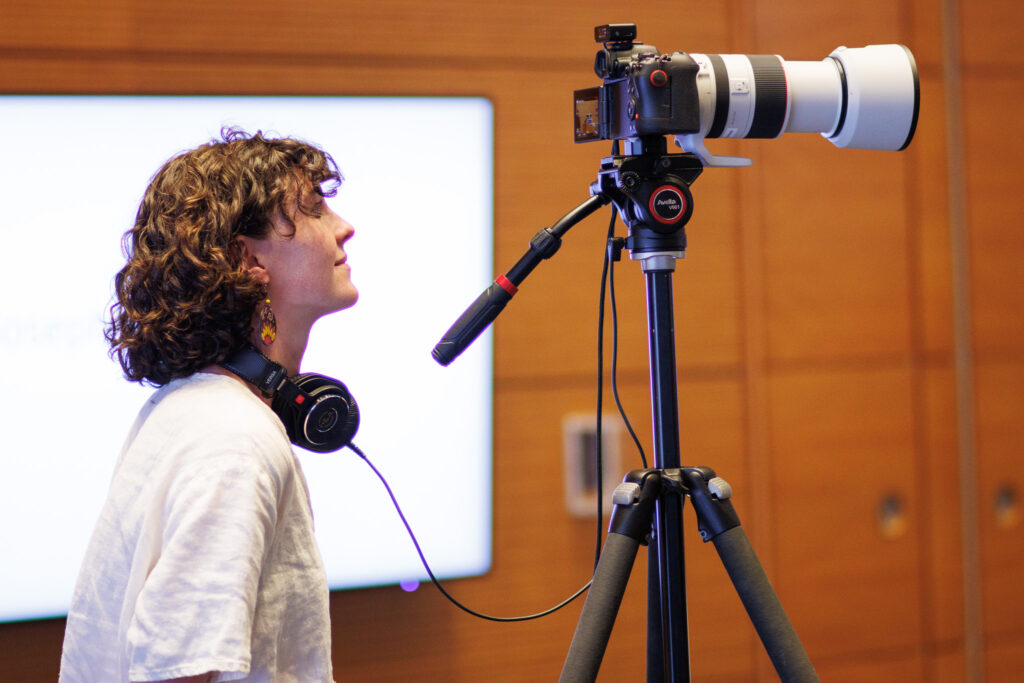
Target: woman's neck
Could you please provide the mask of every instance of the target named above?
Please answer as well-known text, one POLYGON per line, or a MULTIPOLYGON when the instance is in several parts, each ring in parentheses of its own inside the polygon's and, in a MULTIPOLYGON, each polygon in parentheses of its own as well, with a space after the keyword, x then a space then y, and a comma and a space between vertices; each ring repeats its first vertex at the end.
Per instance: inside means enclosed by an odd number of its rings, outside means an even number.
MULTIPOLYGON (((271 344, 264 344, 259 335, 254 335, 250 342, 258 351, 274 362, 284 367, 289 377, 298 374, 309 337, 309 328, 300 329, 294 326, 289 333, 282 334, 280 330, 271 344)), ((255 395, 270 406, 272 400, 263 396, 257 388, 234 373, 218 365, 210 365, 202 368, 202 372, 226 376, 234 378, 246 385, 255 395)))

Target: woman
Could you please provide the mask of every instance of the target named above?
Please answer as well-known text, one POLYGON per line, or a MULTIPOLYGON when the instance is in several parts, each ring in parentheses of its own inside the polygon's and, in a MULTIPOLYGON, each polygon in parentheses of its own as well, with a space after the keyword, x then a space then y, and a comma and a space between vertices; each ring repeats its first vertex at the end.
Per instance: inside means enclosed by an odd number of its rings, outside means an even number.
POLYGON ((325 204, 343 180, 330 156, 307 143, 225 130, 222 138, 169 160, 151 181, 124 246, 129 261, 115 278, 116 297, 106 335, 128 379, 160 387, 142 409, 120 456, 106 501, 79 576, 68 617, 61 667, 61 681, 332 681, 327 584, 313 531, 306 483, 280 420, 257 389, 219 365, 248 343, 295 375, 298 371, 312 325, 319 317, 352 306, 357 298, 343 246, 354 230, 325 204))

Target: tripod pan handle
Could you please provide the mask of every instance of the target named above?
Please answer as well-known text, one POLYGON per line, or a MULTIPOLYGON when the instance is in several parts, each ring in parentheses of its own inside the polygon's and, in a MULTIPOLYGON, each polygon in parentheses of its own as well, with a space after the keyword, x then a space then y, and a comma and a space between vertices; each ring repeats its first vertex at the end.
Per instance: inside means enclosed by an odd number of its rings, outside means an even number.
POLYGON ((447 366, 471 344, 495 319, 515 293, 515 286, 502 276, 483 292, 457 320, 434 347, 431 356, 443 366, 447 366))

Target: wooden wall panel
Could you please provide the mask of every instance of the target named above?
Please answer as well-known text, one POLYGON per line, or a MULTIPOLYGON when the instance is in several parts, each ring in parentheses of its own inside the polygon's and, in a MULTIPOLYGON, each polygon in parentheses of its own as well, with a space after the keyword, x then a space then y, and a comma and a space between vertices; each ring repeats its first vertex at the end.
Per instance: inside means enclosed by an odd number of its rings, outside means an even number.
POLYGON ((1019 608, 1024 602, 1024 584, 1021 580, 1020 569, 1024 562, 1024 515, 1022 499, 1024 492, 1024 469, 1020 446, 1024 438, 1024 423, 1021 419, 1021 402, 1024 397, 1024 363, 1016 360, 979 364, 977 371, 979 516, 982 571, 984 575, 982 612, 986 633, 1024 635, 1024 612, 1019 608), (1008 499, 1001 497, 1001 492, 1008 494, 1008 499))
POLYGON ((922 642, 920 566, 922 561, 916 541, 922 525, 917 510, 919 492, 909 456, 914 446, 906 427, 911 418, 911 382, 905 369, 785 373, 770 378, 772 413, 772 489, 776 498, 774 542, 780 572, 776 587, 812 657, 832 658, 859 653, 914 648, 922 642), (903 512, 891 525, 882 525, 883 500, 894 496, 903 512))
POLYGON ((964 84, 964 96, 972 105, 965 113, 965 137, 967 174, 971 300, 975 347, 979 354, 999 354, 1012 353, 1019 357, 1024 350, 1024 316, 1019 315, 1024 306, 1024 288, 1021 284, 1020 265, 1024 259, 1024 232, 1019 227, 1019 218, 1024 212, 1024 194, 1020 193, 1021 175, 1018 169, 1024 145, 1017 137, 1008 136, 1003 119, 1007 113, 1024 107, 1024 74, 1013 77, 979 75, 967 75, 964 84))
POLYGON ((827 663, 815 667, 821 679, 833 683, 865 683, 871 681, 934 681, 923 676, 924 662, 920 656, 886 656, 882 655, 850 662, 836 663, 827 663))
POLYGON ((1024 301, 1018 268, 1024 257, 1024 241, 1016 227, 1022 207, 1020 188, 1023 173, 1019 162, 1024 146, 1019 136, 1004 135, 1002 118, 1024 105, 1024 72, 1020 55, 1013 49, 1024 14, 1021 4, 996 0, 983 3, 959 3, 964 71, 963 94, 964 137, 967 184, 967 229, 973 342, 976 353, 974 373, 978 515, 981 573, 981 614, 985 636, 985 668, 990 680, 1010 679, 1020 672, 1024 628, 1020 606, 1024 600, 1018 574, 1024 542, 1020 519, 1020 493, 1024 484, 1019 448, 1021 406, 1024 401, 1024 365, 1020 311, 1024 301))
POLYGON ((1014 640, 997 640, 993 642, 986 648, 985 659, 985 670, 986 680, 995 681, 1009 681, 1014 680, 1020 676, 1020 672, 1024 669, 1024 643, 1019 639, 1014 640))
POLYGON ((824 58, 838 46, 858 47, 870 44, 880 44, 896 42, 907 42, 907 23, 905 15, 905 3, 887 2, 883 0, 871 0, 854 4, 837 2, 804 3, 797 0, 784 0, 773 2, 753 2, 758 52, 781 54, 785 59, 818 60, 824 58))
POLYGON ((907 26, 907 45, 914 54, 919 70, 931 73, 938 71, 945 61, 944 53, 942 0, 911 0, 905 15, 907 26))
POLYGON ((101 7, 83 0, 70 0, 59 5, 45 8, 29 0, 9 0, 0 11, 0 43, 7 52, 42 49, 68 52, 69 51, 95 49, 108 50, 123 47, 128 40, 140 40, 142 36, 132 37, 131 17, 135 3, 130 0, 106 0, 101 7))
MULTIPOLYGON (((907 157, 898 154, 837 149, 816 134, 786 135, 779 141, 756 142, 755 165, 763 176, 761 207, 763 217, 765 310, 768 354, 770 361, 901 354, 909 351, 910 298, 908 272, 907 213, 903 198, 908 196, 907 157)), ((871 6, 789 2, 756 5, 758 51, 781 53, 787 59, 819 60, 825 57, 836 47, 908 41, 903 7, 897 3, 873 2, 871 6)))
MULTIPOLYGON (((277 57, 287 60, 343 54, 362 67, 377 62, 400 68, 411 56, 463 64, 463 70, 473 70, 467 60, 505 61, 517 68, 559 67, 576 59, 587 70, 592 63, 592 55, 582 57, 578 45, 592 46, 593 26, 614 20, 621 12, 621 5, 605 0, 557 5, 537 0, 527 0, 513 4, 484 4, 466 0, 448 0, 428 5, 408 0, 386 0, 369 4, 315 0, 295 6, 269 2, 178 0, 155 4, 133 0, 107 0, 100 6, 77 0, 44 10, 25 0, 5 2, 0 45, 31 49, 73 49, 143 53, 248 55, 262 59, 277 57)), ((723 10, 716 6, 697 7, 687 12, 686 21, 666 22, 666 5, 653 4, 630 9, 631 20, 640 25, 642 39, 666 49, 682 49, 683 41, 699 36, 714 43, 723 43, 727 33, 723 10)))
POLYGON ((925 369, 921 389, 924 395, 924 467, 916 470, 923 494, 920 511, 923 526, 922 549, 927 561, 922 567, 922 580, 927 589, 925 596, 924 626, 928 642, 946 647, 963 642, 964 630, 964 598, 961 544, 962 540, 961 505, 957 492, 960 478, 956 439, 957 435, 953 371, 950 366, 925 369))
POLYGON ((925 675, 920 679, 934 683, 959 683, 966 680, 966 665, 963 650, 941 650, 927 657, 925 663, 925 675))
POLYGON ((0 672, 4 680, 33 682, 56 681, 58 676, 65 621, 63 618, 30 622, 0 624, 0 672))
POLYGON ((958 10, 961 21, 959 35, 961 44, 963 63, 968 67, 989 66, 1009 67, 1020 76, 1020 67, 1024 66, 1024 57, 1020 54, 1019 45, 1020 34, 1019 30, 1022 11, 1021 4, 1012 0, 986 0, 982 2, 972 2, 965 0, 959 0, 958 10))
POLYGON ((948 187, 945 140, 947 123, 944 111, 944 81, 926 73, 921 76, 921 113, 915 138, 906 152, 909 157, 908 172, 911 185, 908 201, 908 219, 912 232, 911 254, 913 259, 910 266, 915 276, 912 283, 913 293, 920 305, 914 313, 919 316, 915 342, 918 350, 933 356, 949 356, 953 349, 952 249, 949 222, 948 187))
POLYGON ((906 158, 894 153, 834 149, 818 136, 792 136, 800 139, 762 151, 761 165, 771 177, 765 183, 765 277, 769 356, 772 361, 906 354, 910 347, 910 312, 906 216, 902 203, 882 200, 887 196, 904 197, 908 190, 905 173, 906 158))

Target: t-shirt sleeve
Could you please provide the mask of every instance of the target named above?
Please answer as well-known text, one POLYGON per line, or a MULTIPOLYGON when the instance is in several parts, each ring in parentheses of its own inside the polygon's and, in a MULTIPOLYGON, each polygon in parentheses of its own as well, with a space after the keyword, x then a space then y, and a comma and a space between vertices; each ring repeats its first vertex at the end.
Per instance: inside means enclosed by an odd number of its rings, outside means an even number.
POLYGON ((260 573, 276 526, 278 505, 282 490, 278 475, 260 458, 251 454, 223 455, 196 462, 179 472, 169 487, 161 518, 146 521, 163 529, 153 535, 162 542, 157 558, 142 586, 127 631, 128 670, 132 680, 149 680, 191 676, 211 671, 223 673, 217 680, 230 680, 243 677, 249 672, 251 657, 250 639, 260 573))

